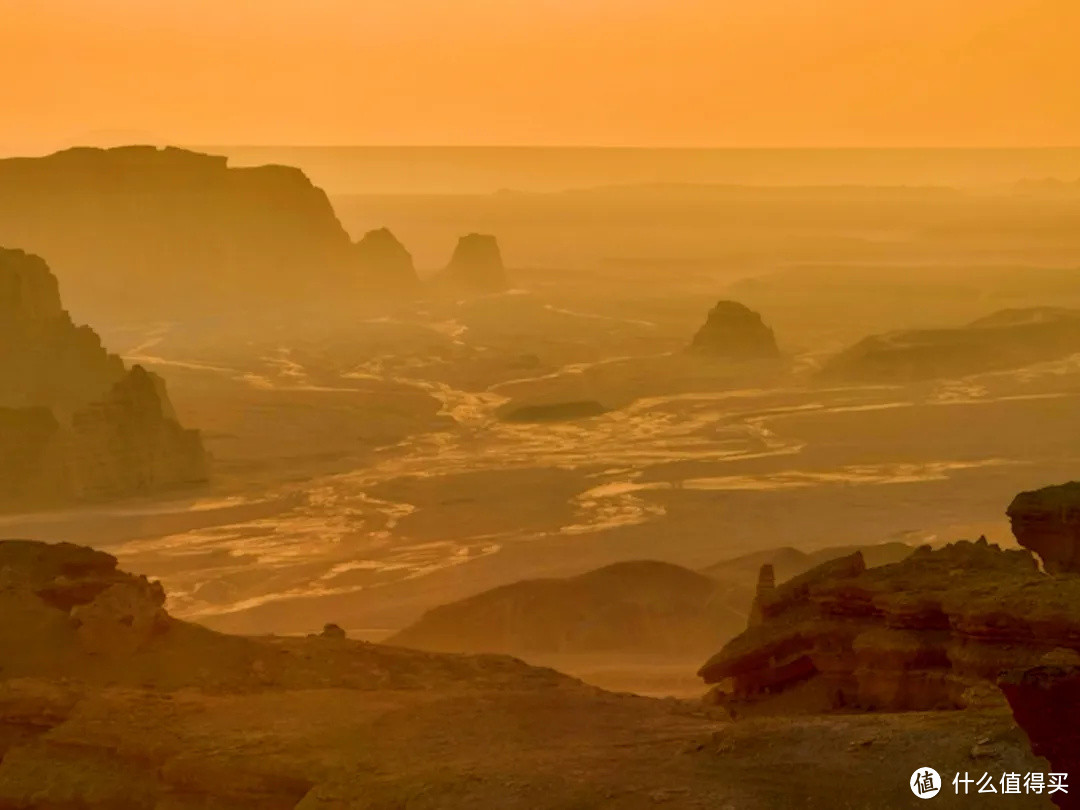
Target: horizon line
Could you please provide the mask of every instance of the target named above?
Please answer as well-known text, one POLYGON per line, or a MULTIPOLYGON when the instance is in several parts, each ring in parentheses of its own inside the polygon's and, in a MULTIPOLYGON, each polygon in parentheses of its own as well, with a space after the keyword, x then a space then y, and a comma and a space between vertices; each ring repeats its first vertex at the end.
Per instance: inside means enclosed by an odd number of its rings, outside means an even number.
POLYGON ((167 144, 185 148, 261 148, 332 149, 355 148, 383 149, 579 149, 623 151, 879 151, 1000 151, 1027 150, 1065 150, 1080 149, 1080 143, 1073 144, 936 146, 932 145, 836 146, 766 145, 761 146, 703 145, 657 145, 549 144, 424 144, 420 143, 398 144, 376 143, 200 143, 189 142, 167 144))

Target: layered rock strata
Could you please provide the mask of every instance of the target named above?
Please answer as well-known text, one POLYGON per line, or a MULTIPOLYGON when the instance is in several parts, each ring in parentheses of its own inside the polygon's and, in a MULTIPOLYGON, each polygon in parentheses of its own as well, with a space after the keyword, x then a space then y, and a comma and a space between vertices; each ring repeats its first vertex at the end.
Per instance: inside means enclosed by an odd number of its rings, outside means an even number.
MULTIPOLYGON (((1017 722, 1029 738, 1033 753, 1049 761, 1052 771, 1061 774, 1076 774, 1080 761, 1080 663, 1043 663, 1033 668, 1014 671, 1004 674, 999 683, 1017 722)), ((1067 792, 1056 791, 1051 798, 1061 808, 1080 808, 1080 792, 1071 786, 1067 792)))
POLYGON ((1046 570, 1052 573, 1080 573, 1080 482, 1071 482, 1064 484, 1021 493, 1014 498, 1007 511, 1014 534, 1021 545, 1037 554, 1042 560, 1046 570))
POLYGON ((824 711, 846 709, 890 711, 963 707, 978 699, 1003 671, 1037 664, 1041 656, 1056 648, 1080 649, 1080 578, 1052 578, 1040 572, 1034 559, 1027 551, 1006 551, 982 541, 958 542, 937 550, 921 548, 904 561, 867 570, 860 553, 826 563, 775 588, 760 588, 755 613, 759 618, 704 665, 699 674, 707 683, 720 685, 714 694, 735 711, 824 711))

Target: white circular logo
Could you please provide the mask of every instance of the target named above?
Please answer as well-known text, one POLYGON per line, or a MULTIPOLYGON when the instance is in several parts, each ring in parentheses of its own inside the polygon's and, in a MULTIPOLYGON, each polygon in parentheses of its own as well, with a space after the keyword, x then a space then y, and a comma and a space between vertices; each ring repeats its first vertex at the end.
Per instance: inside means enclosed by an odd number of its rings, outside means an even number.
POLYGON ((909 784, 914 795, 921 799, 928 799, 937 795, 942 787, 941 777, 936 770, 928 767, 919 767, 912 775, 909 784))

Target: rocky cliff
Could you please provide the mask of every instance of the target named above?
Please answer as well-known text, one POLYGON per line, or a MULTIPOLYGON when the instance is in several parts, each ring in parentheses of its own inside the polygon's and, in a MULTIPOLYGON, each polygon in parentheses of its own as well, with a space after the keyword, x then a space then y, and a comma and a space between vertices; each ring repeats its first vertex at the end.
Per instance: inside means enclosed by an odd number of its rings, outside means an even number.
POLYGON ((105 394, 124 374, 123 361, 105 351, 98 336, 88 326, 77 327, 62 306, 57 280, 43 259, 23 251, 0 248, 0 408, 47 407, 66 413, 105 394))
POLYGON ((500 248, 495 236, 473 233, 460 238, 449 263, 439 276, 441 282, 466 291, 482 293, 502 291, 509 286, 500 248))
MULTIPOLYGON (((1034 754, 1049 761, 1052 773, 1075 774, 1080 763, 1080 665, 1073 654, 1071 662, 1043 663, 1035 667, 1005 673, 999 681, 999 686, 1007 699, 1016 721, 1028 736, 1034 754)), ((1052 798, 1059 808, 1080 808, 1080 792, 1071 787, 1067 792, 1057 791, 1052 798)), ((1059 657, 1052 653, 1047 659, 1059 657)))
POLYGON ((325 193, 311 183, 299 169, 283 166, 230 168, 226 158, 174 148, 133 146, 110 149, 76 148, 43 157, 0 160, 0 244, 16 244, 47 257, 64 286, 69 307, 83 317, 101 320, 224 315, 232 318, 281 306, 295 308, 306 302, 343 302, 364 292, 350 239, 338 220, 325 193))
POLYGON ((699 673, 707 683, 719 684, 718 697, 736 711, 825 711, 846 708, 889 711, 964 707, 979 699, 1003 671, 1037 664, 1042 656, 1058 647, 1080 649, 1080 578, 1053 578, 1040 572, 1033 557, 1026 551, 1006 551, 982 541, 956 543, 934 551, 925 546, 901 562, 867 570, 860 553, 832 561, 758 595, 755 621, 702 667, 699 673))
POLYGON ((180 427, 161 379, 139 367, 127 371, 119 358, 106 352, 90 327, 76 327, 61 304, 57 281, 41 258, 20 251, 0 249, 0 452, 5 461, 0 470, 0 509, 24 508, 147 493, 174 486, 202 481, 207 477, 206 464, 199 433, 180 427))
POLYGON ((779 350, 773 332, 763 321, 759 314, 736 301, 720 301, 709 312, 705 323, 693 337, 690 348, 694 352, 714 357, 739 360, 775 359, 779 357, 779 350))
POLYGON ((0 511, 58 503, 68 499, 73 493, 73 484, 69 470, 68 434, 64 431, 51 410, 44 407, 0 408, 0 457, 4 460, 0 467, 0 511))
POLYGON ((1046 570, 1052 573, 1080 573, 1080 482, 1071 482, 1064 484, 1021 493, 1012 501, 1007 511, 1014 534, 1021 545, 1037 554, 1042 560, 1046 570))
POLYGON ((68 443, 73 492, 78 500, 103 500, 132 495, 145 495, 158 491, 205 481, 208 473, 206 459, 198 431, 183 428, 178 422, 160 377, 136 365, 99 401, 92 403, 74 414, 68 443))
POLYGON ((1003 310, 959 328, 902 331, 870 336, 832 358, 822 368, 820 374, 825 379, 855 380, 877 382, 901 382, 971 374, 1000 369, 1016 368, 1033 363, 1061 358, 1080 351, 1080 311, 1044 307, 1038 308, 1003 310))

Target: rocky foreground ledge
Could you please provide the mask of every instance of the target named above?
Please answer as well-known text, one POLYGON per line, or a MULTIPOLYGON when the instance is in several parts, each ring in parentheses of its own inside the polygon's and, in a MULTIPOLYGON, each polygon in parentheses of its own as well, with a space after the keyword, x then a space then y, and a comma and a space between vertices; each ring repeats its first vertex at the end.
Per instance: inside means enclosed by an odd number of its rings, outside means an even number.
POLYGON ((1080 483, 1019 494, 1008 510, 1019 543, 1041 555, 1043 568, 1030 550, 1005 550, 984 540, 956 542, 936 550, 926 545, 898 563, 867 569, 861 553, 830 561, 780 585, 774 585, 771 569, 763 566, 748 628, 705 663, 699 673, 707 683, 718 684, 713 697, 736 713, 848 710, 893 711, 966 708, 986 698, 1002 674, 1038 667, 1051 652, 1080 656, 1080 578, 1072 561, 1080 557, 1077 517, 1080 512, 1080 483))
MULTIPOLYGON (((337 629, 306 638, 229 637, 169 616, 160 585, 121 571, 110 555, 69 544, 0 541, 0 807, 4 810, 395 810, 651 808, 893 808, 911 800, 907 774, 930 761, 941 773, 975 769, 1044 770, 1004 707, 956 713, 784 717, 732 723, 699 702, 661 701, 600 691, 555 672, 502 656, 428 653, 349 640, 337 629)), ((1022 796, 1010 806, 1051 808, 1046 796, 1022 796)))
MULTIPOLYGON (((1006 697, 1017 721, 1029 737, 1034 753, 1048 760, 1054 772, 1075 774, 1080 772, 1080 656, 1050 656, 1050 661, 1037 667, 1005 673, 998 682, 1006 697), (1072 659, 1066 663, 1062 658, 1072 659)), ((1080 808, 1080 791, 1072 790, 1067 794, 1054 796, 1060 808, 1080 808)))
POLYGON ((723 683, 719 697, 737 712, 783 707, 783 712, 840 710, 893 711, 966 708, 992 687, 1001 672, 1038 665, 1042 657, 1057 648, 1080 646, 1080 577, 1054 578, 1040 572, 1033 556, 1025 551, 1007 551, 982 541, 954 543, 936 551, 924 546, 902 562, 867 570, 859 553, 825 564, 780 586, 759 588, 752 625, 703 666, 700 673, 707 683, 723 683))
MULTIPOLYGON (((1080 498, 1080 483, 1072 483, 1019 494, 1007 510, 1022 550, 1005 550, 984 540, 957 542, 936 550, 923 546, 901 562, 868 569, 860 552, 823 564, 778 586, 769 566, 763 566, 747 629, 704 664, 698 674, 714 688, 708 697, 736 717, 833 713, 987 709, 1006 700, 1036 755, 1047 758, 1050 773, 1080 773, 1080 498)), ((1054 795, 1058 807, 1080 807, 1080 789, 1054 795)), ((983 754, 978 744, 971 756, 983 754)))

